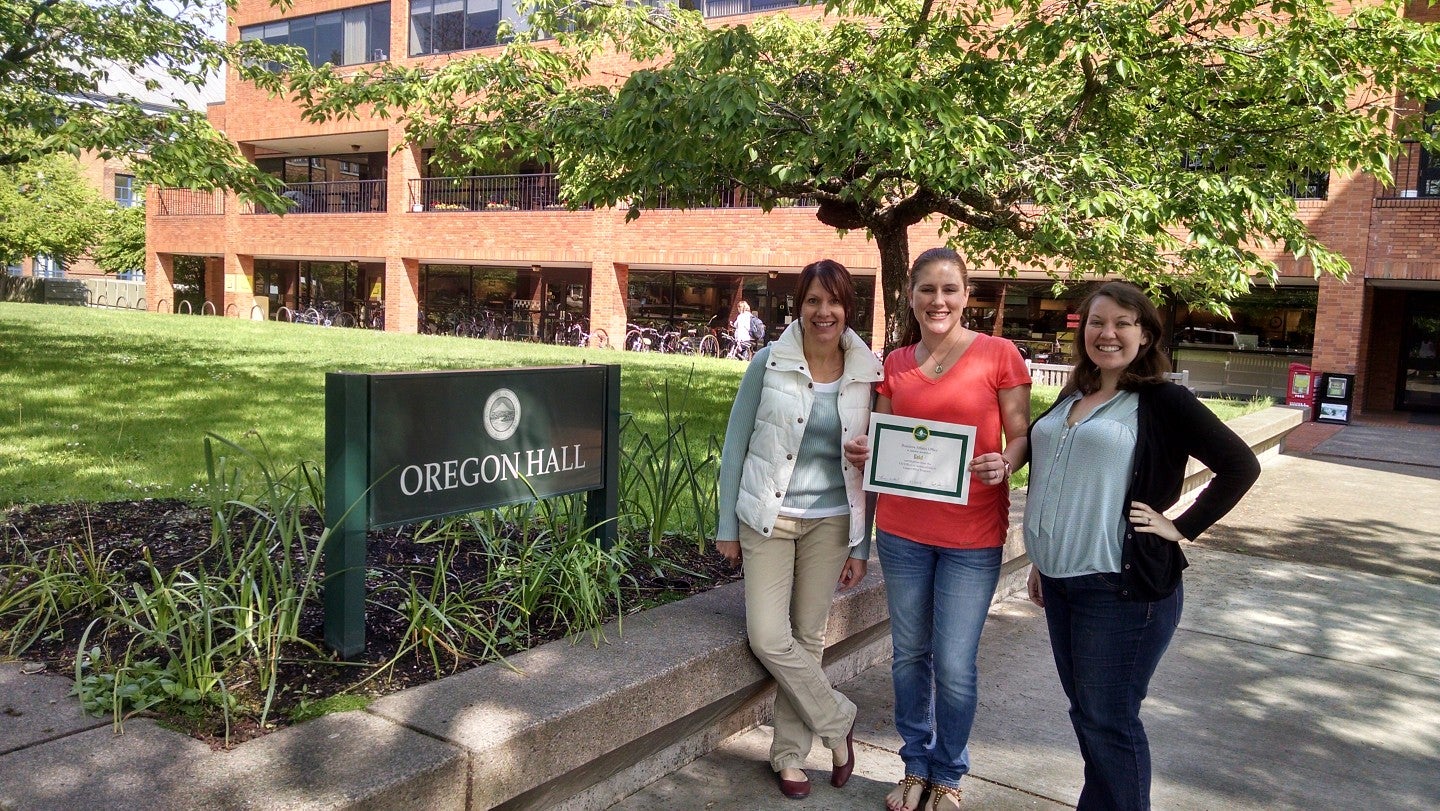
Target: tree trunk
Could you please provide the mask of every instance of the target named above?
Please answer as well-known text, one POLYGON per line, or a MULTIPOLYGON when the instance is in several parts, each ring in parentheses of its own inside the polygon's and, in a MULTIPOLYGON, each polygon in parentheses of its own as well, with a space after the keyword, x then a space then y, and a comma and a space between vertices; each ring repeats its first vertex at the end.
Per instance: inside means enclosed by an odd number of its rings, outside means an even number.
POLYGON ((909 261, 908 226, 900 225, 882 229, 871 227, 871 233, 876 241, 880 255, 880 278, 886 318, 885 331, 885 348, 887 352, 900 344, 904 337, 910 317, 908 274, 909 261))

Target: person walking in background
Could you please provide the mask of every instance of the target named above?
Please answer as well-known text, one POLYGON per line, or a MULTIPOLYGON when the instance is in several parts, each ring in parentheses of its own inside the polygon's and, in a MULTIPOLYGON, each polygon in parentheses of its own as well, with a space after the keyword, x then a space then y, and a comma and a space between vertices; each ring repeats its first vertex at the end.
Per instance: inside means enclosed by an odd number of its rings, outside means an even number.
POLYGON ((754 349, 751 330, 751 322, 754 317, 748 302, 741 300, 737 305, 737 314, 732 326, 734 339, 738 348, 737 353, 740 358, 751 358, 754 349))
MULTIPOLYGON (((968 503, 960 505, 882 493, 877 499, 876 536, 885 577, 892 628, 896 728, 901 737, 905 776, 885 800, 890 811, 914 811, 928 797, 926 808, 946 811, 960 807, 960 778, 969 771, 968 741, 977 704, 977 655, 980 635, 997 584, 1008 525, 1010 471, 1024 462, 1029 411, 1030 376, 1013 342, 964 328, 963 314, 969 295, 964 260, 953 250, 937 248, 923 252, 913 263, 910 280, 911 318, 905 344, 886 357, 875 412, 974 426, 976 430, 968 503)), ((846 445, 847 460, 861 466, 869 456, 868 438, 860 437, 846 445)))
POLYGON ((1029 598, 1044 610, 1056 667, 1084 763, 1084 783, 1077 809, 1149 809, 1151 767, 1148 741, 1139 714, 1150 680, 1177 627, 1183 604, 1181 572, 1187 563, 1178 542, 1195 538, 1233 508, 1256 480, 1261 469, 1251 449, 1185 388, 1166 380, 1170 362, 1157 343, 1163 332, 1158 310, 1139 289, 1125 282, 1108 282, 1096 289, 1080 305, 1079 359, 1056 402, 1030 428, 1031 469, 1024 521, 1024 539, 1032 566, 1028 582, 1029 598), (1192 456, 1208 466, 1215 476, 1190 507, 1173 520, 1163 514, 1180 498, 1188 458, 1192 456))
POLYGON ((856 295, 849 272, 837 262, 822 259, 803 268, 798 284, 799 316, 776 341, 758 352, 743 377, 727 425, 719 479, 718 551, 733 565, 743 565, 747 626, 751 649, 778 683, 770 761, 785 797, 808 797, 811 785, 802 767, 816 735, 833 751, 831 785, 843 787, 855 766, 852 736, 857 706, 832 687, 821 666, 825 628, 837 581, 841 590, 858 584, 867 572, 870 528, 859 470, 842 462, 842 441, 868 427, 873 385, 882 377, 880 364, 850 324, 856 312, 856 295))

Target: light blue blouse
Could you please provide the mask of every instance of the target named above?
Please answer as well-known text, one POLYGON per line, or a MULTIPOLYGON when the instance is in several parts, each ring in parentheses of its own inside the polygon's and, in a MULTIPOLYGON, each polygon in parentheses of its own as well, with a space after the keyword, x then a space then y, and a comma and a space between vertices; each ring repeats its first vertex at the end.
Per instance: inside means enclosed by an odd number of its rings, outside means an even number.
POLYGON ((1030 476, 1024 521, 1024 540, 1030 560, 1044 575, 1057 578, 1104 572, 1119 573, 1127 507, 1125 503, 1134 457, 1138 427, 1138 394, 1124 390, 1090 412, 1076 426, 1068 425, 1067 417, 1080 395, 1075 393, 1032 426, 1030 476))

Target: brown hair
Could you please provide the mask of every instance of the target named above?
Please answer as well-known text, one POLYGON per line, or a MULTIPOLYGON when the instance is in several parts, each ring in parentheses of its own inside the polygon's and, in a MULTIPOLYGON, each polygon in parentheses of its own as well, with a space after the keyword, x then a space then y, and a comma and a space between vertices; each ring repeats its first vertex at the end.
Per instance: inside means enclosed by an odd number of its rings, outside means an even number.
MULTIPOLYGON (((932 264, 950 263, 958 267, 963 284, 968 288, 968 269, 962 257, 955 251, 946 247, 935 247, 922 252, 913 262, 909 278, 908 291, 913 292, 918 280, 919 271, 932 264)), ((912 308, 907 307, 908 315, 906 330, 900 345, 905 346, 919 343, 921 336, 921 328, 912 308)), ((963 312, 960 318, 963 324, 963 312)))
POLYGON ((819 281, 823 289, 838 299, 844 312, 844 326, 849 327, 853 326, 857 305, 857 296, 851 275, 846 267, 839 262, 829 259, 823 259, 806 265, 801 271, 796 291, 797 313, 799 303, 803 301, 805 295, 813 281, 819 281))
POLYGON ((1164 375, 1170 371, 1171 365, 1168 356, 1161 350, 1160 339, 1163 333, 1163 327, 1158 309, 1138 287, 1127 282, 1111 281, 1100 285, 1089 293, 1080 305, 1076 341, 1079 350, 1076 364, 1061 395, 1077 390, 1083 393, 1095 392, 1100 386, 1100 371, 1085 350, 1083 332, 1096 298, 1107 297, 1122 307, 1136 313, 1139 324, 1148 341, 1140 347, 1136 357, 1121 373, 1117 386, 1118 390, 1134 390, 1144 386, 1165 381, 1164 375))

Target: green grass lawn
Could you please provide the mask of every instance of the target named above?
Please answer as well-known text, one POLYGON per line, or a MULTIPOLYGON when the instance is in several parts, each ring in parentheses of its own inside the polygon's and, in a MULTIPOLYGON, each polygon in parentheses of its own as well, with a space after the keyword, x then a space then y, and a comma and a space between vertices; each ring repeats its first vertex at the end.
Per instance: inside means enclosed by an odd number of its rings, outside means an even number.
POLYGON ((663 418, 667 382, 672 415, 686 419, 692 440, 723 435, 730 404, 744 366, 734 361, 420 335, 404 335, 280 323, 0 302, 0 490, 0 504, 131 499, 144 496, 194 498, 205 477, 202 440, 207 431, 235 440, 255 431, 280 463, 323 459, 324 374, 331 371, 367 372, 608 363, 622 364, 622 408, 641 424, 658 428, 663 418))
MULTIPOLYGON (((420 335, 403 335, 282 323, 0 302, 0 482, 0 505, 165 497, 194 498, 205 477, 202 440, 207 432, 256 445, 257 434, 280 464, 323 459, 324 374, 333 370, 364 372, 607 363, 622 364, 622 408, 644 427, 659 428, 664 418, 667 383, 670 415, 685 420, 691 441, 702 453, 710 436, 720 439, 744 364, 734 361, 420 335)), ((1210 403, 1226 419, 1268 403, 1210 403)), ((1035 414, 1054 400, 1057 389, 1035 389, 1035 414)))

